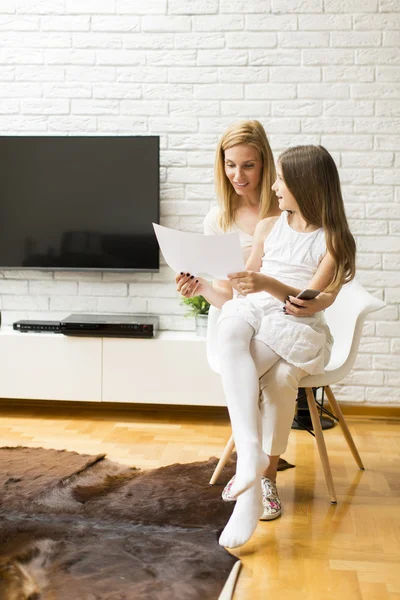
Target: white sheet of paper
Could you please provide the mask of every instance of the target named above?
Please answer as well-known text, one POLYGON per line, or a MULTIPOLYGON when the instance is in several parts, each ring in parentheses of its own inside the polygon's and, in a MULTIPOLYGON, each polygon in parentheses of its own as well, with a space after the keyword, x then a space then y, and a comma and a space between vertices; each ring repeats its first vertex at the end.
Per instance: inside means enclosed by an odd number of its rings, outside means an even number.
POLYGON ((235 232, 222 235, 205 235, 179 231, 152 223, 162 253, 167 264, 177 273, 183 272, 195 275, 207 275, 220 280, 227 279, 227 274, 245 270, 245 265, 242 250, 239 239, 239 234, 235 232))

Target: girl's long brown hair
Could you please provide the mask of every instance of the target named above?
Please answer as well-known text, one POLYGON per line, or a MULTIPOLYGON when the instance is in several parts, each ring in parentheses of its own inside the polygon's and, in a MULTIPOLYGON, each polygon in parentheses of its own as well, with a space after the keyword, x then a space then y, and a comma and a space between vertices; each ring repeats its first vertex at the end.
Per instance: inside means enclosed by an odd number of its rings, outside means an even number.
POLYGON ((235 214, 238 207, 239 198, 225 173, 225 151, 239 144, 247 144, 256 148, 262 160, 261 192, 260 197, 260 219, 273 215, 279 214, 279 209, 277 199, 271 188, 276 178, 276 173, 273 155, 264 128, 258 120, 250 120, 232 124, 224 133, 217 147, 215 163, 215 183, 220 210, 219 224, 225 232, 234 224, 235 214))
POLYGON ((325 148, 321 146, 306 145, 289 148, 280 155, 279 162, 286 185, 296 200, 302 215, 307 223, 323 228, 325 232, 327 249, 334 259, 336 266, 334 276, 325 291, 335 291, 343 284, 352 280, 355 275, 355 264, 356 244, 348 226, 340 184, 339 175, 333 158, 325 148))

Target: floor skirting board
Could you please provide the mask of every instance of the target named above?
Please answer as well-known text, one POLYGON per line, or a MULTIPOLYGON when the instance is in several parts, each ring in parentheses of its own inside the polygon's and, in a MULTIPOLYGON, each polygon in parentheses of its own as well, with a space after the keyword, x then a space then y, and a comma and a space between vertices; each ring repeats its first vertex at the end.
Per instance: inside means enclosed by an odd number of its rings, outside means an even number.
MULTIPOLYGON (((342 403, 339 401, 342 411, 344 415, 381 419, 400 419, 400 405, 396 405, 392 406, 388 405, 368 405, 360 404, 342 403)), ((400 389, 399 391, 399 398, 400 396, 400 389)))
MULTIPOLYGON (((4 410, 16 409, 21 410, 34 408, 59 412, 80 409, 94 413, 98 412, 102 414, 106 413, 113 414, 118 412, 141 413, 149 412, 183 414, 205 419, 209 416, 222 419, 228 418, 228 413, 226 407, 215 406, 195 406, 185 405, 153 404, 98 402, 68 401, 0 398, 0 408, 4 410)), ((388 419, 400 420, 400 405, 368 405, 356 403, 341 402, 339 401, 343 414, 348 416, 372 419, 388 419)))

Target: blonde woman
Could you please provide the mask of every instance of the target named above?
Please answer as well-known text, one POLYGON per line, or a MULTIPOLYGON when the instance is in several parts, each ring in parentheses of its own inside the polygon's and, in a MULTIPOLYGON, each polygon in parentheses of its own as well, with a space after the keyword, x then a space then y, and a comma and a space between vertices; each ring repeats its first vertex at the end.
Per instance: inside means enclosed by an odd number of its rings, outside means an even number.
MULTIPOLYGON (((252 249, 254 231, 260 219, 278 217, 281 213, 276 195, 272 189, 276 174, 272 152, 263 126, 257 121, 243 121, 230 126, 223 135, 217 148, 215 166, 215 180, 219 204, 210 211, 204 220, 204 233, 218 235, 233 231, 238 231, 246 261, 252 249)), ((269 457, 269 464, 262 474, 261 482, 263 509, 261 520, 271 520, 280 516, 282 508, 276 486, 277 467, 280 455, 285 452, 293 418, 298 384, 291 365, 281 358, 260 378, 261 400, 260 406, 262 422, 263 450, 269 457)), ((336 297, 335 293, 322 293, 313 301, 303 301, 296 299, 286 302, 286 311, 288 315, 307 317, 328 307, 336 297)), ((194 277, 181 274, 177 276, 177 289, 185 296, 193 296, 200 293, 198 287, 199 283, 194 277)), ((213 281, 213 288, 226 294, 226 300, 232 296, 232 288, 227 282, 213 281)), ((225 501, 235 501, 230 489, 234 483, 234 477, 224 489, 222 496, 225 501)), ((209 319, 216 320, 219 310, 211 306, 209 319)))

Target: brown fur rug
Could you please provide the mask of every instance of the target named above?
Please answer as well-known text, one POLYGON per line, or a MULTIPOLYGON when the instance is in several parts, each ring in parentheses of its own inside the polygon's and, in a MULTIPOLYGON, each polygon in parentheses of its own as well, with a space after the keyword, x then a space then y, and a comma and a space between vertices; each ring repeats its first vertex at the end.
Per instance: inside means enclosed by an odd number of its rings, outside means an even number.
MULTIPOLYGON (((234 505, 225 503, 220 499, 221 485, 210 487, 208 483, 217 459, 189 464, 177 464, 155 470, 143 472, 110 462, 102 456, 92 457, 64 451, 22 448, 1 448, 0 454, 0 600, 152 600, 196 600, 217 599, 236 559, 218 545, 217 537, 230 515, 234 505)), ((234 473, 234 464, 232 460, 224 472, 224 481, 234 473)))
MULTIPOLYGON (((177 464, 145 472, 111 462, 102 455, 94 456, 79 455, 73 452, 15 447, 0 449, 0 600, 216 600, 236 559, 218 545, 217 537, 231 515, 234 503, 224 503, 220 497, 222 487, 235 472, 235 456, 231 458, 224 470, 220 485, 210 487, 208 483, 218 459, 188 464, 177 464)), ((281 461, 280 470, 293 466, 281 461)))

